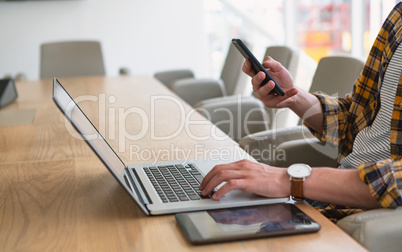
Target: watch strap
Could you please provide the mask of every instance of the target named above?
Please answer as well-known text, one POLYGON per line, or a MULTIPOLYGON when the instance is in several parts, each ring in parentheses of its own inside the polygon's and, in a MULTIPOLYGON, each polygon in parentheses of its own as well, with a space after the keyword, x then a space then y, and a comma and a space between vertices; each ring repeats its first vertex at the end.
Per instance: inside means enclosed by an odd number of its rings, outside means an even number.
POLYGON ((304 196, 303 190, 303 186, 304 178, 291 178, 291 195, 293 200, 297 201, 301 201, 305 199, 304 196))

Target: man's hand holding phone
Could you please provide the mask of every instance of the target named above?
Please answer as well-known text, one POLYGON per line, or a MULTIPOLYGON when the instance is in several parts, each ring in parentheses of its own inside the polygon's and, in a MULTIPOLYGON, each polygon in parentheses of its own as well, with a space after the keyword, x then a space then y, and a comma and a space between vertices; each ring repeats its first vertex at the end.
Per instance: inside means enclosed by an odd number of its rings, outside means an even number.
POLYGON ((293 85, 293 79, 289 72, 278 62, 269 57, 265 57, 263 64, 261 64, 243 42, 239 39, 232 39, 232 43, 236 47, 246 60, 243 67, 243 71, 247 74, 252 77, 253 89, 259 99, 268 107, 280 108, 281 107, 288 107, 295 103, 294 99, 288 99, 298 93, 298 91, 293 85), (276 82, 279 81, 280 85, 276 82))
POLYGON ((267 107, 276 108, 291 107, 295 102, 295 96, 298 92, 297 88, 295 88, 293 83, 293 79, 290 73, 281 64, 270 57, 266 57, 262 64, 270 74, 277 82, 283 90, 284 94, 283 96, 275 95, 272 91, 275 87, 275 83, 271 80, 265 85, 261 86, 262 81, 264 81, 266 77, 263 71, 256 72, 252 66, 251 62, 248 58, 245 62, 242 69, 244 73, 252 77, 252 81, 253 89, 257 96, 267 107))

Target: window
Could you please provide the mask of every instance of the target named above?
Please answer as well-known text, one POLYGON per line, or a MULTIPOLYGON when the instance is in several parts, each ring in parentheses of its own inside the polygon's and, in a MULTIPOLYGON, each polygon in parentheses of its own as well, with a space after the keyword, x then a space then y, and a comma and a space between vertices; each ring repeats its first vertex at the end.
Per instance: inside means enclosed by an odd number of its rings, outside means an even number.
POLYGON ((341 1, 341 0, 336 1, 320 0, 299 0, 296 6, 297 10, 297 17, 296 21, 297 25, 297 43, 300 48, 317 62, 324 56, 335 54, 350 54, 351 48, 351 11, 350 0, 341 1))
POLYGON ((211 76, 219 77, 221 69, 227 53, 232 38, 240 38, 248 42, 256 57, 262 60, 266 46, 274 44, 284 44, 285 38, 283 15, 283 0, 250 0, 246 1, 242 0, 204 0, 205 16, 205 30, 209 54, 207 60, 211 62, 211 76))
POLYGON ((218 78, 225 58, 230 41, 233 37, 246 38, 256 56, 262 59, 266 46, 283 44, 299 48, 316 61, 325 56, 337 54, 350 54, 357 57, 366 58, 374 40, 382 24, 392 8, 400 1, 396 0, 277 0, 204 0, 207 42, 210 54, 205 56, 211 63, 211 73, 218 78))

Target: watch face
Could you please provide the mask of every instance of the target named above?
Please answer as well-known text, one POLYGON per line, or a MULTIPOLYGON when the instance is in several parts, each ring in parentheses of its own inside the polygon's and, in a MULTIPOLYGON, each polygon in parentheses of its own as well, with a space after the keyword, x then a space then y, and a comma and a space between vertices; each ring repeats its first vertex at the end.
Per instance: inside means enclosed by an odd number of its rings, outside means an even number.
POLYGON ((309 176, 311 173, 311 168, 309 165, 303 164, 294 164, 290 166, 289 166, 287 171, 290 176, 296 178, 303 178, 309 176))

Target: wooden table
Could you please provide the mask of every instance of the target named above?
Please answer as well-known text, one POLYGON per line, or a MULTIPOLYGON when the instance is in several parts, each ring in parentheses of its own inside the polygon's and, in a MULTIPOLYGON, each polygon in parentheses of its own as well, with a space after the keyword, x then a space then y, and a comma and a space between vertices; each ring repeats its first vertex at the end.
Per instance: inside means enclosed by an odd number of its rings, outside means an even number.
MULTIPOLYGON (((18 100, 2 110, 17 110, 37 109, 33 124, 0 127, 0 251, 213 251, 364 251, 364 248, 307 204, 298 204, 300 208, 321 224, 322 228, 318 233, 303 235, 233 242, 200 246, 193 246, 187 241, 172 215, 147 217, 143 214, 84 142, 70 135, 63 116, 51 100, 52 80, 17 82, 18 100)), ((201 157, 205 155, 245 155, 238 145, 214 127, 153 78, 146 76, 130 77, 92 77, 59 79, 62 83, 108 140, 124 161, 129 163, 201 157)))

